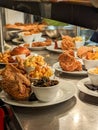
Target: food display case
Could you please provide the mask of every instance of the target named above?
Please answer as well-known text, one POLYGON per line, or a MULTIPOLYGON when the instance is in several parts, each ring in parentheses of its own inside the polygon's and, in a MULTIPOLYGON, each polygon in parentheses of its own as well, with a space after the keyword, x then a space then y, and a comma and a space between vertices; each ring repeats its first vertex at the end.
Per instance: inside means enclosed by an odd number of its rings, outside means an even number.
MULTIPOLYGON (((55 38, 46 40, 48 36, 43 37, 41 32, 40 34, 39 32, 42 41, 46 44, 48 40, 48 46, 42 47, 33 47, 31 43, 32 39, 31 39, 29 48, 27 43, 24 47, 20 45, 24 44, 23 40, 19 41, 17 45, 10 44, 12 48, 13 54, 17 52, 14 47, 18 46, 19 48, 26 47, 30 50, 28 53, 32 53, 35 57, 41 56, 43 62, 43 57, 47 64, 44 62, 43 68, 41 65, 41 70, 48 65, 52 67, 53 74, 51 78, 58 80, 60 83, 60 88, 56 96, 52 101, 46 102, 41 101, 37 99, 36 100, 33 94, 33 102, 31 99, 22 101, 18 101, 17 99, 22 99, 22 96, 16 98, 16 100, 7 95, 4 91, 0 91, 0 96, 3 102, 11 107, 13 113, 15 117, 15 121, 17 125, 16 128, 20 130, 51 130, 87 130, 85 129, 92 130, 98 130, 98 110, 97 112, 98 106, 98 88, 94 89, 88 77, 88 72, 85 66, 82 58, 82 54, 85 49, 85 47, 80 50, 80 53, 77 54, 78 47, 74 49, 74 54, 69 50, 70 45, 64 53, 58 45, 62 42, 63 39, 55 38), (66 64, 60 66, 59 62, 64 58, 63 56, 67 57, 65 61, 66 64), (72 71, 64 70, 68 60, 70 68, 72 71), (72 58, 73 63, 70 63, 70 58, 72 58), (51 47, 51 40, 53 45, 51 47), (64 69, 61 68, 61 66, 64 67, 64 69), (73 69, 77 69, 74 72, 73 69), (75 57, 73 59, 73 54, 75 57), (76 63, 74 66, 74 62, 76 63)), ((19 11, 33 15, 36 15, 45 18, 56 20, 63 22, 81 27, 84 27, 93 30, 97 30, 98 24, 98 9, 92 5, 89 0, 31 0, 4 0, 0 2, 0 16, 1 34, 0 39, 1 37, 1 48, 2 52, 4 52, 4 44, 3 25, 5 24, 4 11, 3 9, 6 8, 19 11)), ((19 72, 16 68, 15 72, 10 73, 12 78, 13 76, 15 80, 19 79, 19 84, 20 86, 21 77, 24 78, 25 74, 20 75, 20 70, 19 72)), ((64 41, 66 43, 67 39, 70 41, 67 45, 71 44, 71 49, 73 49, 73 44, 69 37, 66 37, 64 41)), ((32 68, 26 68, 29 66, 25 66, 25 70, 28 74, 35 66, 32 68)), ((18 36, 23 38, 24 34, 19 30, 17 30, 19 34, 18 36)), ((35 81, 35 77, 30 79, 29 84, 35 81)), ((91 51, 95 48, 90 48, 87 46, 86 50, 91 51)), ((22 72, 24 71, 21 68, 23 64, 21 61, 19 65, 22 72)), ((3 88, 5 82, 4 80, 2 85, 1 80, 0 84, 3 88)), ((35 63, 38 65, 38 58, 35 63)), ((27 60, 27 58, 24 58, 22 54, 22 58, 27 60)), ((18 34, 14 31, 15 36, 18 34)), ((22 85, 27 86, 27 84, 25 83, 22 85)), ((30 28, 33 24, 29 24, 30 28)), ((96 51, 97 51, 98 47, 95 47, 96 51)), ((25 65, 29 62, 25 61, 25 65)), ((80 30, 77 31, 81 31, 81 36, 83 32, 80 30)), ((92 65, 92 61, 89 65, 92 65)), ((88 30, 87 34, 90 32, 88 30)), ((37 34, 37 39, 39 36, 37 34)), ((11 68, 7 70, 10 71, 11 68)), ((24 81, 22 79, 22 84, 24 81)), ((13 86, 13 88, 17 86, 13 86)), ((22 87, 19 88, 22 89, 22 87)), ((28 89, 29 92, 29 86, 28 89)), ((23 30, 23 25, 22 28, 23 30)), ((30 36, 29 39, 30 41, 30 36)), ((82 44, 83 40, 81 43, 82 44)), ((24 50, 20 51, 21 52, 24 50)))
POLYGON ((12 9, 16 10, 21 11, 35 15, 40 15, 38 16, 49 18, 60 21, 75 25, 81 26, 89 28, 96 30, 98 25, 98 21, 97 23, 98 17, 97 18, 98 14, 97 8, 96 8, 91 4, 90 0, 78 0, 80 1, 72 0, 64 0, 57 1, 47 0, 43 1, 37 0, 11 0, 7 1, 5 0, 1 2, 0 3, 1 7, 9 8, 12 9))
MULTIPOLYGON (((79 26, 92 29, 93 30, 97 30, 98 24, 98 13, 97 8, 96 8, 91 4, 90 0, 84 0, 86 1, 81 0, 77 1, 77 0, 64 0, 57 1, 47 0, 43 1, 37 0, 11 0, 7 1, 5 0, 0 2, 0 6, 2 7, 20 11, 31 14, 46 18, 48 18, 64 22, 78 26, 79 26)), ((4 24, 4 11, 2 8, 0 12, 2 12, 1 15, 2 19, 1 17, 2 23, 0 24, 4 24)), ((1 37, 2 35, 2 30, 1 32, 1 37)), ((0 49, 3 51, 3 48, 0 49)), ((3 38, 4 37, 0 38, 3 39, 3 38)))

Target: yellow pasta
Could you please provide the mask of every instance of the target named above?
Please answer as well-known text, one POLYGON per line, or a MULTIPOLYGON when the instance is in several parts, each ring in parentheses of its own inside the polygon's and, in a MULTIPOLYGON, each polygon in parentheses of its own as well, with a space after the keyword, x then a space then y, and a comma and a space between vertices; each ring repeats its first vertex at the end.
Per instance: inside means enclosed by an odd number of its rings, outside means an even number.
POLYGON ((98 67, 92 70, 90 70, 90 73, 94 74, 98 74, 98 67))
POLYGON ((39 55, 37 56, 31 56, 26 59, 24 63, 25 66, 28 67, 34 67, 35 69, 30 72, 29 75, 31 78, 40 78, 44 76, 49 77, 53 75, 53 72, 50 66, 48 65, 47 64, 44 59, 45 58, 39 55))

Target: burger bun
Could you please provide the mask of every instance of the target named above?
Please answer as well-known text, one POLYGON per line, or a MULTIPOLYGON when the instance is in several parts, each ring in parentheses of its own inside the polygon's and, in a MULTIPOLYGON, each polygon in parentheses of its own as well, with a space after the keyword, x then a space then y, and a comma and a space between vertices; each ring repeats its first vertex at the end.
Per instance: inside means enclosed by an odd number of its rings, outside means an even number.
POLYGON ((30 55, 30 50, 25 47, 21 46, 17 46, 19 47, 15 47, 11 52, 11 54, 12 56, 24 54, 27 56, 30 55))

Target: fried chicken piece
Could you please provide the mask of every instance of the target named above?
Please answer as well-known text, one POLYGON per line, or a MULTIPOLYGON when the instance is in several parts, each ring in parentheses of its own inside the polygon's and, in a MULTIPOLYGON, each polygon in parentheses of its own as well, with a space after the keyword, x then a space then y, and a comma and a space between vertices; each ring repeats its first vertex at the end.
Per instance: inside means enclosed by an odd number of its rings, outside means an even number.
POLYGON ((5 69, 2 70, 1 74, 3 77, 4 78, 9 78, 10 80, 14 80, 14 78, 16 74, 16 73, 20 73, 19 69, 17 69, 14 65, 10 64, 7 64, 5 68, 5 69))
POLYGON ((75 55, 73 50, 68 50, 68 53, 72 56, 74 57, 75 55))
POLYGON ((62 50, 66 50, 73 49, 74 50, 75 49, 75 45, 73 41, 73 38, 67 35, 62 37, 61 48, 62 50))
POLYGON ((44 40, 46 41, 40 42, 34 42, 32 43, 32 47, 39 47, 52 45, 51 44, 52 41, 49 39, 44 40))
POLYGON ((20 71, 22 74, 26 74, 26 71, 24 65, 24 59, 22 59, 18 56, 16 56, 16 62, 19 63, 15 65, 20 71))
POLYGON ((30 84, 30 80, 24 75, 14 66, 10 64, 8 64, 4 70, 2 72, 2 79, 0 83, 0 87, 14 99, 17 100, 25 100, 30 96, 31 88, 30 84))
POLYGON ((82 64, 78 61, 75 59, 73 55, 71 55, 69 51, 66 51, 61 54, 60 55, 58 59, 59 61, 59 63, 61 67, 64 71, 81 71, 82 69, 82 64))

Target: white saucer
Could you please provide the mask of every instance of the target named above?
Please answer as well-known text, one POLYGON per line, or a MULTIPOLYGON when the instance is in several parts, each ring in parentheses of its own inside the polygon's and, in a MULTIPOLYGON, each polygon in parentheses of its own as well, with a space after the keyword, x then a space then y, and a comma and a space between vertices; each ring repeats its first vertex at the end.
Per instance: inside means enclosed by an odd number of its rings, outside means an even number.
POLYGON ((60 48, 61 44, 61 41, 57 41, 59 49, 56 49, 54 48, 55 44, 54 42, 49 46, 46 47, 46 49, 53 52, 62 53, 64 51, 60 48))
POLYGON ((12 42, 17 45, 22 44, 25 42, 21 39, 19 38, 15 38, 11 40, 13 41, 12 42))
POLYGON ((89 78, 85 78, 81 80, 77 83, 78 88, 80 91, 92 96, 98 97, 98 91, 94 91, 87 88, 84 84, 84 83, 89 82, 87 83, 91 83, 89 78))
POLYGON ((47 50, 59 53, 62 53, 64 51, 61 49, 54 49, 54 45, 53 44, 51 45, 46 47, 47 50))
POLYGON ((0 94, 0 96, 3 101, 8 104, 16 106, 25 107, 39 107, 48 106, 61 103, 62 102, 66 101, 74 96, 75 92, 75 88, 74 84, 64 80, 60 80, 60 90, 58 92, 56 97, 50 102, 44 103, 46 102, 34 101, 18 101, 12 100, 3 90, 0 94))
POLYGON ((27 48, 31 50, 34 51, 32 50, 38 51, 46 49, 46 46, 41 46, 43 47, 29 47, 27 48))

